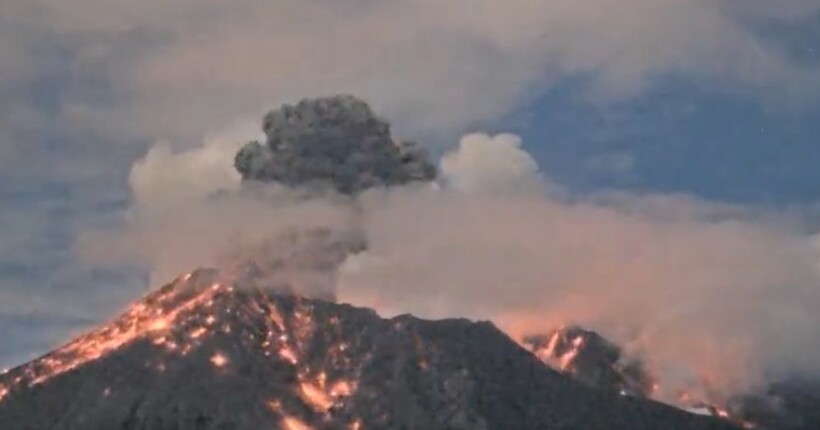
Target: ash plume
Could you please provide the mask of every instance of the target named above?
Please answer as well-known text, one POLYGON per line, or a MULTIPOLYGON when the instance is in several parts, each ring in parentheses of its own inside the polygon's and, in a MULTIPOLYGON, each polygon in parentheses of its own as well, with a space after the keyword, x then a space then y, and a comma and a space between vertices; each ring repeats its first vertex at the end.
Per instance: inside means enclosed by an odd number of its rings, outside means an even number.
MULTIPOLYGON (((366 102, 350 95, 340 95, 332 97, 305 99, 293 105, 286 104, 266 114, 263 120, 264 144, 252 140, 238 151, 234 160, 234 166, 246 182, 274 183, 285 187, 302 189, 310 195, 330 191, 346 195, 356 195, 370 188, 402 185, 412 182, 429 182, 436 177, 436 167, 428 161, 426 152, 413 142, 398 142, 391 136, 389 124, 374 113, 366 102)), ((294 228, 277 237, 272 238, 241 262, 242 278, 254 283, 335 300, 334 282, 336 269, 349 255, 365 249, 366 241, 355 220, 343 235, 331 228, 294 228), (291 273, 299 274, 298 280, 293 277, 291 273)))
POLYGON ((288 186, 329 186, 342 194, 356 194, 373 187, 401 185, 414 181, 432 181, 436 175, 436 169, 427 159, 426 153, 414 142, 398 142, 391 136, 389 123, 374 114, 367 103, 352 96, 341 95, 327 98, 305 99, 294 105, 285 105, 266 114, 262 125, 267 140, 262 143, 254 141, 243 147, 235 156, 235 166, 245 180, 272 181, 288 186))
POLYGON ((234 142, 249 134, 247 124, 225 136, 210 137, 199 149, 174 153, 166 143, 159 143, 132 169, 131 178, 134 200, 125 230, 111 237, 105 232, 90 235, 81 247, 97 258, 110 259, 112 248, 121 250, 119 258, 128 261, 146 261, 152 272, 152 284, 160 283, 194 267, 217 267, 244 285, 256 285, 334 301, 337 269, 349 255, 362 251, 366 246, 361 216, 355 196, 369 189, 429 182, 436 178, 436 168, 427 158, 426 151, 416 143, 397 141, 391 134, 389 124, 374 113, 366 102, 352 96, 340 95, 326 98, 305 99, 293 105, 286 104, 265 114, 262 123, 263 139, 256 139, 236 150, 234 142), (168 244, 168 236, 182 239, 168 244), (233 166, 228 165, 234 150, 233 166))

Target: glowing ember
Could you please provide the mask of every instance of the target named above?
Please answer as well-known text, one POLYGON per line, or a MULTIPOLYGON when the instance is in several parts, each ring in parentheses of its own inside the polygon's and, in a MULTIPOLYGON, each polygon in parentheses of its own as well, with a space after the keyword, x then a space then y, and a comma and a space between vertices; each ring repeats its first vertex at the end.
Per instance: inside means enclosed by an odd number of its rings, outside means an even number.
POLYGON ((346 396, 350 396, 353 392, 355 390, 354 385, 346 381, 339 381, 332 386, 329 392, 331 396, 335 397, 346 396))
POLYGON ((282 409, 281 402, 277 400, 273 400, 266 403, 269 409, 270 409, 274 412, 280 413, 282 409))
POLYGON ((584 339, 581 337, 577 337, 572 341, 571 348, 566 352, 560 356, 559 361, 559 366, 561 370, 565 370, 572 364, 574 360, 579 354, 580 350, 584 343, 584 339))
POLYGON ((152 322, 150 326, 149 325, 149 330, 156 331, 164 330, 168 328, 169 327, 169 323, 167 320, 163 319, 159 319, 157 320, 152 322))
POLYGON ((320 388, 310 383, 304 382, 300 384, 301 393, 306 402, 312 406, 316 410, 322 412, 327 411, 333 404, 332 398, 320 388))
POLYGON ((207 333, 207 329, 203 327, 201 327, 194 330, 190 333, 190 338, 195 339, 199 338, 206 333, 207 333))
POLYGON ((552 357, 555 353, 556 348, 560 337, 560 335, 564 328, 564 326, 562 326, 552 334, 546 348, 542 353, 544 357, 552 357))
POLYGON ((296 355, 293 350, 289 347, 287 346, 283 346, 279 351, 279 355, 283 358, 288 361, 292 364, 296 364, 298 363, 298 359, 296 355))
POLYGON ((228 364, 229 360, 228 359, 224 354, 220 353, 215 353, 210 359, 211 363, 216 367, 220 368, 223 367, 228 364))
POLYGON ((282 420, 281 425, 283 429, 288 430, 312 430, 314 429, 296 418, 289 416, 285 416, 282 420))

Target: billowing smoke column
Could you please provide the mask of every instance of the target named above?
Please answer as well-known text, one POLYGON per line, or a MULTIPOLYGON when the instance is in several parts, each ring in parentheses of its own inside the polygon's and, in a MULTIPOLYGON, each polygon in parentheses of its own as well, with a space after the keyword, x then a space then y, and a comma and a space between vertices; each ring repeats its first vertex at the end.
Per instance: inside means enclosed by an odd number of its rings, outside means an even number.
POLYGON ((436 177, 436 169, 427 159, 426 153, 413 142, 397 142, 391 136, 389 123, 374 114, 367 103, 352 96, 341 95, 327 98, 306 99, 294 105, 286 105, 265 115, 263 126, 267 141, 263 143, 255 141, 246 145, 236 155, 235 166, 245 180, 272 181, 288 186, 329 187, 343 194, 356 194, 369 188, 404 184, 414 181, 430 181, 436 177))
MULTIPOLYGON (((264 144, 254 141, 247 144, 236 154, 234 166, 251 189, 254 182, 272 182, 306 191, 308 196, 329 191, 354 196, 370 188, 400 185, 418 181, 432 181, 436 175, 436 168, 428 159, 425 151, 413 142, 398 142, 391 136, 389 123, 374 114, 367 103, 348 94, 325 98, 305 99, 294 105, 285 105, 268 113, 263 119, 263 130, 267 139, 264 144)), ((254 250, 242 259, 237 278, 245 282, 288 290, 297 290, 300 294, 335 300, 334 286, 336 270, 348 255, 365 249, 364 233, 354 224, 344 231, 319 228, 294 230, 275 238, 262 249, 254 250)))

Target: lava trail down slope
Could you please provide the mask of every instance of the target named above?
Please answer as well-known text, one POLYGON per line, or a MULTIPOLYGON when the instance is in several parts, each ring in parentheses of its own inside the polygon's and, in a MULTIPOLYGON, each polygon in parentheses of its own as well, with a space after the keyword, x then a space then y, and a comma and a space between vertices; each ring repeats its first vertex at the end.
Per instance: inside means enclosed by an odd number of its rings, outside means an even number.
POLYGON ((408 315, 384 320, 372 310, 256 289, 238 288, 220 280, 216 272, 201 270, 182 277, 138 301, 116 320, 84 335, 45 356, 0 375, 0 426, 3 430, 52 429, 112 430, 263 429, 308 430, 420 429, 691 430, 730 430, 736 427, 713 418, 694 415, 657 403, 588 386, 552 370, 490 323, 459 320, 424 321, 408 315))

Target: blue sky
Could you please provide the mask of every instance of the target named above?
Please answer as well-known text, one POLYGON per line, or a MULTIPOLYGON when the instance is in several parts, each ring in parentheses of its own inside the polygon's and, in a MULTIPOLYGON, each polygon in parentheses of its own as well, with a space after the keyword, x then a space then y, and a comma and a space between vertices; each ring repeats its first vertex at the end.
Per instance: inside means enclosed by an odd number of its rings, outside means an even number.
POLYGON ((820 200, 820 183, 816 167, 819 159, 820 107, 816 104, 793 109, 746 96, 724 91, 718 86, 690 80, 675 79, 655 85, 639 96, 612 106, 603 107, 578 100, 571 81, 552 89, 548 94, 529 105, 502 126, 523 136, 528 147, 551 178, 576 191, 590 191, 612 188, 670 193, 690 193, 707 199, 752 204, 780 206, 811 204, 820 200))
POLYGON ((584 8, 559 0, 534 4, 481 0, 470 14, 452 7, 409 1, 381 7, 367 1, 342 5, 330 2, 265 6, 249 0, 226 6, 219 1, 166 3, 151 1, 144 6, 124 6, 96 0, 69 2, 0 0, 0 7, 9 11, 0 18, 0 329, 0 368, 40 354, 74 333, 108 317, 145 291, 145 274, 85 267, 74 250, 77 237, 88 228, 117 224, 129 203, 128 175, 132 164, 157 140, 168 140, 174 148, 188 148, 238 121, 258 118, 266 108, 304 96, 341 92, 361 93, 406 136, 420 136, 439 153, 453 146, 463 131, 516 132, 550 180, 579 195, 615 189, 636 193, 680 193, 747 206, 795 210, 814 219, 820 191, 820 2, 808 0, 764 1, 662 2, 650 9, 633 0, 616 6, 599 0, 584 8))

